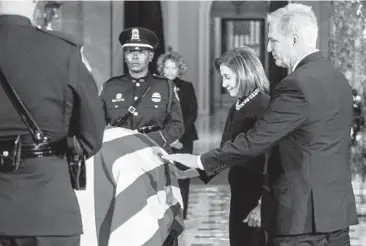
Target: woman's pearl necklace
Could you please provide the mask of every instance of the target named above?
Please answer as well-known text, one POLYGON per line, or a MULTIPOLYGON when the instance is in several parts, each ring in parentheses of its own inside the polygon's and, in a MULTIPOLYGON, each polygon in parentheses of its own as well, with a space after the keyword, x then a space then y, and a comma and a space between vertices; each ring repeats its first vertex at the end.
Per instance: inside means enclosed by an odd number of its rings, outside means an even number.
POLYGON ((244 106, 259 93, 259 89, 258 88, 256 89, 244 100, 240 103, 239 104, 239 99, 236 103, 236 106, 235 107, 238 112, 243 106, 244 106))

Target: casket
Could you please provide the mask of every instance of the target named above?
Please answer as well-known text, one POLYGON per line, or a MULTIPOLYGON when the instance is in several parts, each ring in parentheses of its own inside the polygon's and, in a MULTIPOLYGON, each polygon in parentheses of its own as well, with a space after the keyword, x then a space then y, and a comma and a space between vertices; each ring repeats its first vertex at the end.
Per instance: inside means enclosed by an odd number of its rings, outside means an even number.
POLYGON ((177 236, 183 231, 183 219, 182 212, 183 204, 177 180, 170 170, 168 163, 159 158, 158 153, 166 154, 166 152, 145 135, 122 128, 109 128, 105 130, 102 149, 87 161, 86 165, 87 173, 87 186, 86 190, 76 192, 81 211, 84 233, 81 237, 81 246, 162 246, 170 234, 177 236))

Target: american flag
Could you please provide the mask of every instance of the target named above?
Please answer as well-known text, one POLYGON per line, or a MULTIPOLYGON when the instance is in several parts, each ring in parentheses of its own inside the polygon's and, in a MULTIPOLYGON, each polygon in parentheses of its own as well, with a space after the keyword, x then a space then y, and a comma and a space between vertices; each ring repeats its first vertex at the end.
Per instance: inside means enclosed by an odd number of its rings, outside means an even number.
POLYGON ((107 128, 104 134, 103 145, 100 151, 86 162, 87 175, 87 189, 83 191, 76 191, 81 211, 84 233, 81 237, 81 246, 161 246, 170 234, 179 235, 183 229, 182 209, 183 204, 177 180, 169 169, 169 165, 165 163, 158 157, 157 153, 167 153, 155 144, 151 139, 144 135, 122 128, 107 128))

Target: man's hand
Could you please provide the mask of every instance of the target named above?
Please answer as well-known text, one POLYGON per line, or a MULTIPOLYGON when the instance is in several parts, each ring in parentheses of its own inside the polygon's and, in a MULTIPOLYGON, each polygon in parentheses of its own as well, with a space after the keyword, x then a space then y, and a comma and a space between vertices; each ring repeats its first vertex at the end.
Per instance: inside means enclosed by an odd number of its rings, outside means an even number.
POLYGON ((248 215, 243 222, 246 223, 248 223, 248 226, 255 227, 260 227, 261 225, 261 206, 259 203, 254 209, 250 211, 248 215))
POLYGON ((182 143, 178 140, 174 141, 174 142, 170 144, 170 146, 176 149, 182 149, 183 147, 183 143, 182 143))
POLYGON ((171 164, 169 165, 170 169, 177 178, 178 179, 184 179, 191 178, 199 176, 199 174, 197 170, 192 168, 185 170, 184 171, 179 169, 175 164, 171 164))
POLYGON ((171 161, 173 161, 181 163, 181 164, 190 168, 195 168, 193 169, 199 168, 198 165, 198 156, 190 154, 173 154, 169 155, 163 155, 162 158, 171 161))

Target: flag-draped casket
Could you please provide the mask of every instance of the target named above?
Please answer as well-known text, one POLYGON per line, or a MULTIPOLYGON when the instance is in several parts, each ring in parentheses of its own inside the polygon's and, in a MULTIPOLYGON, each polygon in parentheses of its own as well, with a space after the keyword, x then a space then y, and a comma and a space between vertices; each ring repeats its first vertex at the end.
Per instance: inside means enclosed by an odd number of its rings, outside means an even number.
POLYGON ((81 238, 81 246, 161 246, 169 234, 179 235, 183 231, 182 208, 183 204, 177 180, 169 169, 169 165, 161 160, 156 153, 167 153, 155 144, 151 139, 144 135, 122 128, 107 128, 104 134, 103 145, 100 151, 86 162, 87 173, 87 190, 76 192, 80 206, 82 217, 84 233, 81 238))

